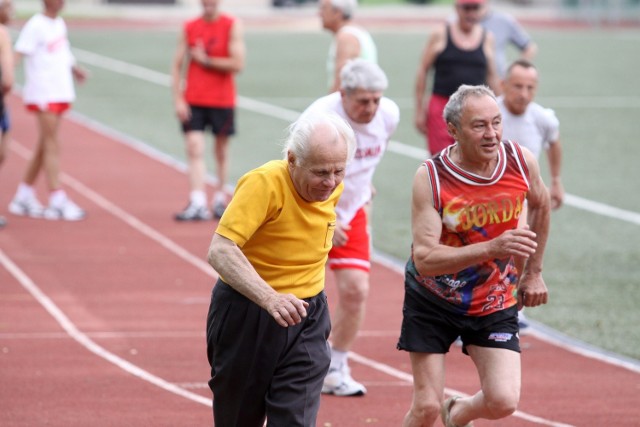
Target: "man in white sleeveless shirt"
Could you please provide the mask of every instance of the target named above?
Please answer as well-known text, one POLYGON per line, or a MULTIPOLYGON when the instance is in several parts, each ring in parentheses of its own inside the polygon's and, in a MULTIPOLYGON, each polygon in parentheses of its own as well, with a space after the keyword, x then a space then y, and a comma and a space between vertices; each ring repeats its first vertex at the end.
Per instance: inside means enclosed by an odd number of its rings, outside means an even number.
POLYGON ((357 6, 357 0, 319 0, 319 12, 322 22, 323 28, 328 30, 334 34, 334 38, 330 47, 327 63, 329 94, 340 90, 340 71, 349 59, 361 58, 377 64, 377 50, 371 35, 363 28, 352 24, 351 20, 357 6))
POLYGON ((321 392, 338 396, 363 396, 367 389, 351 377, 347 360, 348 352, 354 343, 365 314, 365 306, 369 288, 370 244, 368 210, 373 194, 372 177, 385 152, 389 141, 399 122, 399 108, 393 101, 382 96, 388 85, 387 76, 378 65, 366 60, 358 58, 350 61, 342 69, 340 74, 341 90, 316 100, 302 115, 334 112, 347 121, 354 131, 357 139, 357 148, 355 158, 347 167, 344 181, 344 190, 336 208, 337 222, 328 263, 335 276, 338 295, 338 300, 332 314, 331 349, 331 364, 321 392))

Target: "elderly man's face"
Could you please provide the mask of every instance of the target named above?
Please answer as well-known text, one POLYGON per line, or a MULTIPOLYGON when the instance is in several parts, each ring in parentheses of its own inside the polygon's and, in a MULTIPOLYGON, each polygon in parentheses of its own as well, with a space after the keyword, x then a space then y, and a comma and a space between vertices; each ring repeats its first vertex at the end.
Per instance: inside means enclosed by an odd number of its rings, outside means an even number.
POLYGON ((501 113, 497 103, 494 99, 489 96, 470 96, 465 101, 462 113, 459 129, 454 126, 450 123, 448 124, 450 131, 460 146, 468 161, 477 162, 483 162, 492 160, 496 157, 502 136, 502 122, 501 113))
POLYGON ((372 121, 378 109, 382 95, 382 91, 369 91, 362 89, 356 89, 351 91, 341 90, 341 95, 343 107, 349 118, 356 123, 366 124, 372 121))
POLYGON ((336 142, 334 132, 325 125, 319 125, 314 132, 311 137, 307 154, 304 159, 297 159, 290 151, 288 159, 290 174, 295 188, 301 198, 308 202, 317 202, 327 200, 342 181, 345 175, 347 155, 347 144, 342 138, 336 142))

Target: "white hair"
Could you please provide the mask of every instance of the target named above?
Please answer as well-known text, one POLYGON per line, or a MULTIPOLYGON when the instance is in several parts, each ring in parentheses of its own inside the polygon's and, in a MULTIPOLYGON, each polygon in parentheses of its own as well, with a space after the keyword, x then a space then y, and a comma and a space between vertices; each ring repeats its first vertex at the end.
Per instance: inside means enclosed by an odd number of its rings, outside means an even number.
POLYGON ((341 11, 345 19, 351 19, 356 9, 358 4, 357 0, 330 0, 332 6, 337 9, 341 11))
POLYGON ((318 126, 322 125, 326 125, 333 130, 335 143, 340 139, 344 139, 347 145, 347 164, 354 158, 357 145, 355 134, 352 128, 345 120, 335 113, 330 112, 319 114, 305 114, 295 122, 288 127, 289 135, 284 144, 283 151, 285 160, 290 152, 296 157, 296 163, 299 164, 301 160, 304 160, 309 151, 309 142, 313 133, 318 126))
POLYGON ((362 89, 368 91, 383 91, 387 89, 388 85, 388 80, 386 75, 382 69, 376 64, 364 59, 359 58, 348 61, 340 71, 341 88, 350 91, 358 89, 362 89))

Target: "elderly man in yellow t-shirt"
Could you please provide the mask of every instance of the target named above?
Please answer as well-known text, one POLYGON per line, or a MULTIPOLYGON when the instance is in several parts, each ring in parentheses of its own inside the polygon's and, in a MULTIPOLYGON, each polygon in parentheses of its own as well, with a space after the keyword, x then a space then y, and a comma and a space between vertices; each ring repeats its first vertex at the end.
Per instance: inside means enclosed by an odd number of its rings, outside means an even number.
POLYGON ((231 202, 221 219, 210 246, 207 260, 221 276, 213 290, 207 322, 208 355, 211 368, 210 386, 214 396, 213 412, 215 425, 261 427, 267 417, 270 425, 299 426, 315 426, 324 376, 329 368, 330 354, 327 340, 330 330, 329 310, 324 292, 325 266, 336 223, 335 208, 343 188, 342 182, 347 164, 354 156, 356 143, 353 131, 343 119, 333 113, 304 118, 293 124, 284 151, 286 159, 269 162, 249 172, 240 179, 231 202))

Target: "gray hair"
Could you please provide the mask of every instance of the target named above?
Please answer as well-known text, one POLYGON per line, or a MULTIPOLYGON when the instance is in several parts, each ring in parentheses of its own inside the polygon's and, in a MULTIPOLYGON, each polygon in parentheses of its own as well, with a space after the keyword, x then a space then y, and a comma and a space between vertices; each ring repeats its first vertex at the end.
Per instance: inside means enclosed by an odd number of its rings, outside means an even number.
POLYGON ((330 0, 332 7, 341 11, 345 19, 351 19, 357 7, 357 0, 330 0))
POLYGON ((367 91, 383 91, 387 89, 388 85, 388 80, 386 75, 382 69, 376 64, 364 59, 359 58, 348 61, 343 67, 340 72, 341 88, 348 91, 359 89, 363 89, 367 91))
POLYGON ((472 85, 461 85, 453 95, 449 99, 443 111, 443 117, 446 123, 452 123, 455 127, 459 129, 462 115, 462 109, 464 108, 467 98, 472 97, 477 97, 488 96, 495 100, 496 100, 495 95, 491 89, 484 85, 470 86, 472 85))
POLYGON ((333 130, 335 143, 341 138, 344 139, 347 145, 347 164, 354 158, 357 145, 355 134, 352 128, 345 120, 335 113, 330 112, 319 114, 306 114, 288 127, 289 135, 285 141, 283 149, 284 158, 287 159, 288 153, 293 153, 296 158, 297 165, 301 159, 305 159, 309 149, 309 142, 313 133, 318 126, 323 125, 327 125, 333 130))

